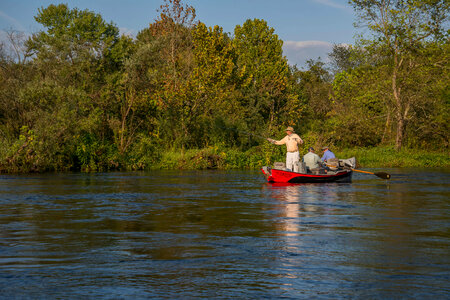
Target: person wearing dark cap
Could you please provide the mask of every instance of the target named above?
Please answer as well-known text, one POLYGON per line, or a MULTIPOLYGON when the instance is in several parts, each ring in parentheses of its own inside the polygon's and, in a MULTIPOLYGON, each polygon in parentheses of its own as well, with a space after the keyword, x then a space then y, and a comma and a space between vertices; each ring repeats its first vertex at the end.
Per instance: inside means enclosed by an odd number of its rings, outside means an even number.
POLYGON ((324 152, 324 154, 322 158, 320 159, 325 162, 329 159, 331 158, 335 158, 335 157, 334 153, 330 151, 328 146, 323 147, 322 149, 324 152))
POLYGON ((315 151, 313 147, 310 147, 308 153, 304 155, 303 160, 303 161, 310 170, 318 168, 322 165, 320 157, 316 154, 315 155, 315 151))
POLYGON ((268 138, 267 140, 272 143, 277 145, 281 145, 286 144, 287 149, 286 160, 286 168, 291 169, 289 170, 294 170, 294 163, 299 161, 300 158, 298 146, 299 144, 303 144, 303 140, 296 134, 295 133, 293 127, 290 126, 286 128, 286 134, 287 134, 283 139, 278 141, 268 138))

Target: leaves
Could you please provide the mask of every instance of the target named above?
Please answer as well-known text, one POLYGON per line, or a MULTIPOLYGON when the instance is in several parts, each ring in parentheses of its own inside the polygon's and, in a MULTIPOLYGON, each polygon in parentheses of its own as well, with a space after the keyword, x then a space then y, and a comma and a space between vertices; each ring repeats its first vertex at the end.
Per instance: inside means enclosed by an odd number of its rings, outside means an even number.
POLYGON ((208 26, 196 20, 195 9, 179 0, 165 0, 159 11, 161 15, 134 38, 120 34, 116 25, 107 22, 97 13, 60 4, 38 9, 36 20, 45 28, 23 43, 20 34, 10 34, 11 48, 0 44, 0 171, 61 170, 76 170, 93 171, 126 168, 135 170, 168 163, 163 167, 176 166, 166 158, 175 153, 183 166, 216 167, 266 164, 283 156, 285 148, 272 146, 260 136, 281 137, 286 126, 294 126, 307 145, 315 146, 332 145, 343 147, 391 145, 397 141, 411 147, 449 147, 449 49, 447 25, 448 3, 440 0, 404 1, 351 0, 361 23, 367 26, 372 36, 367 35, 352 46, 335 45, 331 57, 333 70, 322 60, 310 60, 302 70, 288 64, 282 50, 283 42, 265 20, 250 19, 235 27, 234 34, 225 33, 220 26, 208 26))
POLYGON ((362 23, 368 26, 375 38, 371 40, 362 40, 363 44, 367 45, 366 49, 370 51, 371 55, 380 57, 381 64, 387 67, 391 83, 391 99, 385 103, 393 113, 396 123, 396 145, 397 151, 401 148, 411 120, 414 116, 414 111, 424 108, 427 104, 426 97, 422 97, 422 92, 417 88, 423 80, 423 74, 433 65, 425 59, 421 50, 425 48, 428 43, 442 41, 448 42, 448 32, 444 31, 450 9, 449 1, 441 0, 417 1, 397 0, 393 1, 359 0, 352 0, 351 2, 362 23), (442 39, 447 35, 447 40, 442 39))

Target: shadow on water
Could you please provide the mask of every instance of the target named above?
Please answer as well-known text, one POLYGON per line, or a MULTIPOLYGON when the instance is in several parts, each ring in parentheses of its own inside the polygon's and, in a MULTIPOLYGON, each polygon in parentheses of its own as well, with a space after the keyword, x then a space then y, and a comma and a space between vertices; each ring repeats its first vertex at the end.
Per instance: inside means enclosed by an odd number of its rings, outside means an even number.
POLYGON ((388 181, 357 173, 352 184, 267 184, 259 173, 248 171, 177 171, 82 174, 50 174, 0 177, 0 290, 6 298, 21 298, 33 295, 57 297, 167 297, 273 297, 302 298, 383 297, 446 298, 449 294, 449 211, 450 173, 439 170, 417 170, 391 169, 392 180, 388 181))

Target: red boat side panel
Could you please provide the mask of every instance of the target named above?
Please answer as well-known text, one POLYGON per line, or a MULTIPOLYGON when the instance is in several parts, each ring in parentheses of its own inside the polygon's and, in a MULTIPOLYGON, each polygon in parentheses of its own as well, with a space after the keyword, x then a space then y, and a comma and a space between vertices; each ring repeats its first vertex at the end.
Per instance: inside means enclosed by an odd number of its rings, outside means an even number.
POLYGON ((352 170, 344 170, 335 174, 330 175, 326 174, 320 175, 307 174, 303 174, 287 171, 272 169, 271 170, 270 174, 266 174, 265 170, 262 170, 266 177, 269 182, 290 183, 315 183, 324 182, 347 181, 351 181, 352 170))

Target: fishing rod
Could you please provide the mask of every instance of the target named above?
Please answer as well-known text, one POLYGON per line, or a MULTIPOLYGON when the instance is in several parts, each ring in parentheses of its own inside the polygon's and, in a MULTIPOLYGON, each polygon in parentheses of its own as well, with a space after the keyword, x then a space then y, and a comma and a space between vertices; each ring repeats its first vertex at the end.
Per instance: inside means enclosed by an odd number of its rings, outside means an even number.
POLYGON ((267 138, 263 136, 256 134, 243 131, 237 131, 240 133, 245 134, 247 135, 256 137, 261 138, 267 140, 267 138))
POLYGON ((222 126, 216 126, 219 127, 223 129, 232 130, 238 133, 243 134, 250 136, 251 136, 264 139, 267 140, 267 138, 263 136, 256 134, 245 131, 242 131, 235 128, 233 128, 222 126))

